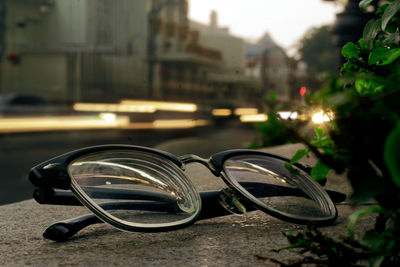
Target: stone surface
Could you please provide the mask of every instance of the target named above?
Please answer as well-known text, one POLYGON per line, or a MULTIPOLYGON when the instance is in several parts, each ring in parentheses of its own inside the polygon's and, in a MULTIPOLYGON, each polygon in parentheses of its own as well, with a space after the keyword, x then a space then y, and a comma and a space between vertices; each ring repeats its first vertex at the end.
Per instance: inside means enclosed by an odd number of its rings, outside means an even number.
MULTIPOLYGON (((288 245, 286 239, 282 236, 282 232, 291 231, 296 232, 305 226, 288 223, 277 219, 258 211, 249 213, 244 216, 234 215, 200 221, 185 229, 161 233, 128 233, 117 230, 105 224, 96 225, 88 227, 66 242, 55 242, 44 239, 41 234, 46 227, 58 221, 87 213, 86 209, 82 207, 75 207, 44 205, 39 205, 33 200, 26 200, 21 202, 0 206, 0 266, 68 266, 72 265, 83 266, 158 266, 162 265, 173 266, 269 266, 273 264, 257 257, 274 257, 283 261, 297 257, 293 251, 283 251, 278 254, 268 251, 272 248, 288 245)), ((223 186, 218 179, 211 175, 207 169, 199 165, 191 165, 187 167, 187 174, 193 179, 200 190, 213 189, 223 186)), ((320 228, 336 237, 346 234, 346 217, 354 211, 346 202, 338 205, 339 217, 336 223, 332 226, 320 228)), ((350 189, 344 178, 331 173, 327 188, 349 193, 350 189)), ((301 145, 286 145, 277 147, 265 149, 270 152, 290 157, 301 145)), ((371 226, 374 221, 366 217, 360 220, 360 225, 367 227, 371 226)), ((316 159, 309 158, 305 160, 311 162, 316 159)), ((171 148, 170 152, 179 152, 171 148)))

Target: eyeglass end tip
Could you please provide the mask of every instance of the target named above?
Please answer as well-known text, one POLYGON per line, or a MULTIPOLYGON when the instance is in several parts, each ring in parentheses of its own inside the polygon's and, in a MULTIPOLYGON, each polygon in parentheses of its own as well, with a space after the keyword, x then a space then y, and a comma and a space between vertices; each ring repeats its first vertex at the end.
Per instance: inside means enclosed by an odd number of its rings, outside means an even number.
POLYGON ((62 224, 54 224, 47 228, 43 233, 43 237, 50 240, 57 241, 64 241, 68 239, 71 235, 71 232, 69 228, 62 224))

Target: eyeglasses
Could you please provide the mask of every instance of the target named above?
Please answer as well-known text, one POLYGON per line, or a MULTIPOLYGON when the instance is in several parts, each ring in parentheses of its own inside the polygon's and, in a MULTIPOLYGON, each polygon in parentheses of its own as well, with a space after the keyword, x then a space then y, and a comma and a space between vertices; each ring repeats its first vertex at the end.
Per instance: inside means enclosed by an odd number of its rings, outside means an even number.
POLYGON ((57 157, 35 166, 30 172, 29 179, 35 187, 34 197, 40 204, 74 205, 84 205, 93 213, 54 224, 44 232, 43 237, 54 240, 65 240, 86 226, 96 223, 105 222, 121 230, 136 232, 156 232, 173 230, 189 226, 198 220, 228 215, 233 213, 240 214, 255 210, 260 210, 270 215, 286 221, 303 224, 311 222, 319 224, 331 224, 337 219, 337 210, 332 200, 339 203, 346 197, 338 192, 326 191, 308 175, 308 167, 296 163, 291 171, 284 167, 289 160, 279 156, 255 150, 229 150, 212 155, 208 160, 194 155, 188 155, 177 157, 169 153, 145 147, 125 145, 104 145, 80 149, 57 157), (184 172, 184 166, 189 163, 200 163, 207 167, 216 177, 221 177, 227 187, 221 190, 198 192, 193 183, 184 172))

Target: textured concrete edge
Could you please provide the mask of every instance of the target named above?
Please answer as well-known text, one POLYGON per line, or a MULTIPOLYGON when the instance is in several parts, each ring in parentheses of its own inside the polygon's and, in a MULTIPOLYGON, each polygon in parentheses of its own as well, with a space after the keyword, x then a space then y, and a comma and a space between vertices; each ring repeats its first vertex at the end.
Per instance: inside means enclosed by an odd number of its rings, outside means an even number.
MULTIPOLYGON (((127 233, 115 230, 105 225, 100 225, 87 228, 70 241, 63 243, 57 243, 43 239, 41 233, 49 225, 57 221, 79 215, 87 212, 84 208, 59 206, 39 205, 33 199, 21 202, 0 206, 0 266, 23 266, 27 265, 44 266, 72 265, 95 266, 119 265, 152 266, 156 265, 197 266, 218 266, 222 265, 241 266, 271 264, 257 258, 256 255, 272 257, 285 261, 298 256, 293 252, 286 251, 278 254, 269 252, 270 248, 288 245, 281 233, 285 231, 300 231, 304 226, 286 223, 259 212, 252 213, 244 217, 236 216, 231 216, 203 221, 184 229, 172 232, 151 234, 127 233)), ((321 229, 336 238, 347 233, 347 216, 353 212, 355 208, 345 205, 338 206, 339 216, 337 223, 332 226, 321 229)), ((303 145, 295 144, 263 149, 269 152, 289 157, 303 145)), ((350 192, 349 186, 344 176, 338 176, 333 173, 328 186, 339 191, 350 192)), ((374 223, 370 216, 362 218, 358 224, 358 231, 369 228, 374 223)), ((195 175, 200 177, 209 175, 200 169, 194 169, 195 175)), ((306 163, 315 163, 315 158, 308 158, 306 163)))

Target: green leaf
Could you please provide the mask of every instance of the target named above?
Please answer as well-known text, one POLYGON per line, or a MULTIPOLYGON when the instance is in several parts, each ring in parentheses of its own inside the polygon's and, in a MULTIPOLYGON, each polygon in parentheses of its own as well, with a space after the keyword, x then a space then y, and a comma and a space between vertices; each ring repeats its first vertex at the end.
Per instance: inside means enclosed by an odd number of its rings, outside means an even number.
POLYGON ((296 151, 295 155, 291 158, 290 163, 294 164, 295 163, 296 163, 308 153, 310 151, 307 149, 300 149, 296 151))
POLYGON ((381 19, 375 20, 376 19, 371 19, 366 25, 364 28, 363 33, 363 38, 364 42, 368 49, 372 49, 373 47, 373 43, 378 33, 380 32, 381 28, 381 19))
POLYGON ((394 48, 396 49, 392 49, 387 53, 386 57, 381 63, 377 64, 377 65, 381 66, 390 64, 391 63, 400 57, 400 48, 394 48))
POLYGON ((370 266, 373 267, 380 267, 383 262, 385 258, 385 256, 383 255, 379 255, 381 256, 377 256, 370 259, 370 266))
POLYGON ((325 130, 314 125, 314 132, 316 136, 311 140, 311 144, 316 147, 329 150, 330 149, 331 150, 333 146, 333 142, 331 138, 326 134, 325 130))
POLYGON ((360 217, 366 215, 366 214, 377 213, 381 213, 385 214, 388 212, 385 210, 380 206, 368 206, 352 214, 348 217, 348 233, 350 238, 354 240, 354 228, 357 221, 360 217))
POLYGON ((314 126, 314 131, 316 135, 316 137, 318 140, 322 138, 325 133, 325 131, 321 128, 320 128, 315 125, 314 126))
POLYGON ((365 9, 366 8, 370 5, 373 0, 362 0, 361 2, 360 0, 359 6, 361 9, 365 9))
POLYGON ((342 75, 345 74, 350 75, 359 71, 360 69, 360 67, 356 64, 352 62, 346 62, 342 67, 340 71, 342 75))
POLYGON ((320 139, 315 139, 311 140, 311 144, 316 147, 318 148, 325 149, 325 148, 330 149, 333 147, 333 142, 330 137, 326 136, 320 139))
POLYGON ((386 3, 384 4, 383 4, 379 6, 378 7, 378 8, 375 13, 376 15, 382 17, 383 14, 385 10, 385 9, 390 5, 386 3))
POLYGON ((361 242, 361 244, 368 247, 373 251, 377 252, 380 251, 383 246, 385 246, 386 242, 385 238, 379 232, 375 231, 367 231, 363 236, 361 242))
MULTIPOLYGON (((396 33, 398 27, 398 23, 392 23, 394 22, 390 23, 386 26, 386 32, 391 33, 396 33)), ((386 37, 386 40, 383 40, 387 43, 396 44, 396 39, 394 38, 386 37)))
POLYGON ((373 95, 379 93, 383 91, 384 87, 383 85, 379 84, 375 81, 373 80, 369 80, 360 78, 356 80, 355 84, 355 88, 359 95, 364 96, 373 95))
POLYGON ((312 241, 306 240, 304 235, 303 233, 299 233, 295 235, 294 235, 290 232, 288 232, 284 233, 290 244, 289 248, 304 248, 309 247, 312 243, 312 241))
POLYGON ((384 149, 384 160, 389 171, 392 179, 395 184, 400 187, 400 122, 398 122, 396 127, 391 132, 388 136, 385 142, 384 149))
POLYGON ((312 168, 311 173, 311 177, 315 180, 317 181, 325 178, 327 175, 330 169, 329 167, 324 164, 320 161, 318 161, 316 165, 312 168))
POLYGON ((384 59, 382 58, 385 58, 385 54, 387 51, 387 49, 381 46, 379 46, 377 47, 371 51, 371 52, 368 59, 368 64, 371 65, 375 64, 380 61, 384 59))
POLYGON ((400 48, 389 49, 379 46, 378 46, 370 53, 368 61, 368 64, 371 65, 375 64, 381 66, 389 64, 400 57, 400 48))
MULTIPOLYGON (((334 154, 334 150, 331 148, 326 147, 322 147, 322 149, 324 152, 325 153, 329 155, 333 155, 334 154)), ((331 141, 330 144, 333 144, 331 141)))
POLYGON ((359 38, 358 44, 361 49, 362 50, 366 50, 367 48, 367 47, 364 40, 361 38, 360 40, 359 38))
POLYGON ((342 48, 341 52, 344 57, 350 59, 358 59, 360 52, 360 48, 355 44, 351 42, 349 42, 342 48))
POLYGON ((385 30, 388 23, 395 14, 399 11, 400 7, 400 0, 396 0, 390 4, 389 5, 384 12, 383 16, 382 17, 382 24, 381 26, 383 30, 385 30))

